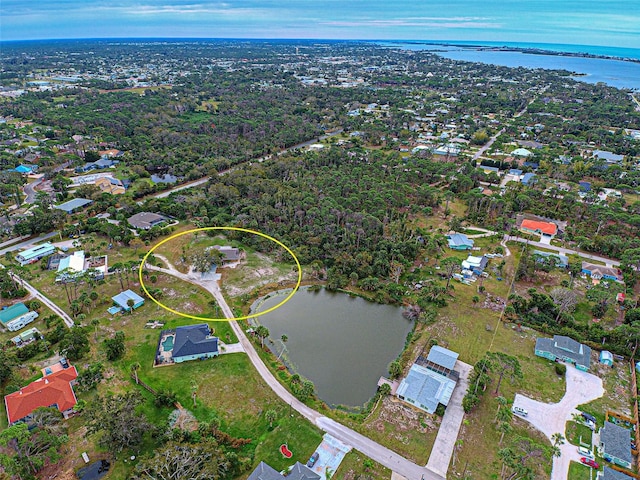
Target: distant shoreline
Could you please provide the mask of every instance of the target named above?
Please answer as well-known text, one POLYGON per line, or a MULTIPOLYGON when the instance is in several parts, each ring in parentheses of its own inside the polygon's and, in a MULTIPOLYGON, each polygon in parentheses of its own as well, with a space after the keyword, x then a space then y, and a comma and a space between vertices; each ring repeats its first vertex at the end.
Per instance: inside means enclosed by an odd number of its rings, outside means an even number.
MULTIPOLYGON (((597 54, 585 52, 573 52, 552 50, 534 47, 500 46, 495 46, 479 44, 464 44, 445 42, 406 41, 381 41, 380 43, 395 45, 409 44, 414 45, 423 45, 451 47, 468 50, 504 52, 516 52, 534 55, 561 56, 566 57, 589 58, 611 60, 622 61, 634 63, 640 63, 640 59, 635 58, 611 55, 597 54)), ((435 52, 439 50, 429 50, 435 52)))

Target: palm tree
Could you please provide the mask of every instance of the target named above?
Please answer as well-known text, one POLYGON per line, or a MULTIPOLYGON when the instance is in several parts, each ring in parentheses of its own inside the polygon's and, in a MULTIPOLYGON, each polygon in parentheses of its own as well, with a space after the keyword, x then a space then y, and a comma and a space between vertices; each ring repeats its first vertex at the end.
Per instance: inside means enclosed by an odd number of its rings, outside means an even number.
POLYGON ((261 339, 261 347, 264 348, 264 339, 268 337, 270 333, 268 329, 265 326, 261 325, 256 328, 255 332, 257 336, 261 339))
POLYGON ((134 373, 136 384, 139 384, 138 373, 137 373, 139 368, 141 367, 139 363, 138 362, 134 362, 134 363, 130 365, 130 369, 132 373, 134 373))
POLYGON ((269 423, 269 428, 273 428, 273 423, 276 419, 277 415, 276 411, 274 409, 270 409, 265 412, 265 418, 269 423))
POLYGON ((92 319, 91 323, 94 327, 94 339, 97 343, 97 337, 98 327, 100 323, 100 320, 96 318, 95 318, 93 319, 92 319))
POLYGON ((511 425, 507 422, 501 422, 498 426, 497 428, 501 435, 499 442, 499 446, 500 446, 502 442, 505 435, 505 434, 509 433, 513 430, 512 429, 511 425))
POLYGON ((507 399, 506 398, 502 396, 497 396, 496 399, 498 404, 498 408, 497 408, 495 420, 497 420, 500 409, 505 406, 509 403, 507 399))

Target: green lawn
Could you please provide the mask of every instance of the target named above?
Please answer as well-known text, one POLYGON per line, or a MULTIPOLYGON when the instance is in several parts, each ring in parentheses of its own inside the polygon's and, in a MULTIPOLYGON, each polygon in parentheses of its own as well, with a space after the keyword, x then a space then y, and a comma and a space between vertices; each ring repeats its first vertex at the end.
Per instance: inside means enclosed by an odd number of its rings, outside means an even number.
POLYGON ((391 475, 391 470, 368 458, 357 450, 351 450, 344 458, 338 469, 334 474, 333 478, 340 479, 350 479, 365 478, 373 480, 388 480, 391 475))
POLYGON ((592 432, 587 426, 577 422, 569 421, 566 425, 566 429, 565 436, 568 442, 574 445, 579 446, 583 446, 588 445, 591 450, 592 442, 592 432))
POLYGON ((594 477, 591 472, 592 469, 578 462, 572 461, 570 463, 568 475, 567 480, 592 480, 594 477))

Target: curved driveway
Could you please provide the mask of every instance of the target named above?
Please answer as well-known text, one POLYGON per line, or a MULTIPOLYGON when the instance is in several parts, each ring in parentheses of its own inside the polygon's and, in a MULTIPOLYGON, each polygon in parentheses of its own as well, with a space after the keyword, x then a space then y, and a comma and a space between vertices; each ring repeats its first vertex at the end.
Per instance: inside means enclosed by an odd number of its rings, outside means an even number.
MULTIPOLYGON (((572 420, 573 413, 579 413, 576 407, 594 400, 604 395, 602 379, 590 373, 581 371, 571 365, 567 365, 566 378, 566 392, 560 402, 553 404, 542 403, 519 394, 515 396, 514 405, 525 409, 529 414, 522 419, 530 423, 544 434, 553 443, 551 436, 556 433, 561 433, 564 437, 566 429, 566 422, 572 420)), ((554 457, 551 480, 564 480, 568 478, 569 465, 571 460, 579 462, 580 458, 576 446, 566 442, 560 447, 561 453, 560 457, 554 457)))
MULTIPOLYGON (((280 384, 264 364, 260 358, 253 345, 248 339, 239 324, 235 321, 230 321, 230 325, 255 368, 263 379, 281 399, 318 427, 344 443, 356 449, 377 462, 410 480, 446 480, 443 476, 425 467, 420 466, 406 459, 400 455, 357 432, 331 419, 324 416, 301 402, 280 384)), ((213 295, 221 308, 226 318, 231 319, 235 317, 225 300, 216 281, 199 278, 197 274, 184 274, 178 271, 167 261, 168 269, 146 264, 147 269, 157 271, 174 276, 183 280, 203 287, 213 295)), ((156 255, 161 258, 166 261, 163 257, 156 255)))

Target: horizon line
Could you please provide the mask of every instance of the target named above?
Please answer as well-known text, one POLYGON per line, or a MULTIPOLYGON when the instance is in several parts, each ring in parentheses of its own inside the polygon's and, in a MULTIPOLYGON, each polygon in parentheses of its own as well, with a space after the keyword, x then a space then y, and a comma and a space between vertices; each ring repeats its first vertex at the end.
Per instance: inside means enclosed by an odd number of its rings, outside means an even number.
POLYGON ((359 38, 312 38, 290 37, 204 37, 196 36, 192 37, 178 36, 115 36, 111 37, 62 37, 15 39, 0 39, 0 43, 37 42, 58 41, 108 41, 131 40, 188 40, 192 41, 203 40, 230 40, 253 41, 306 41, 341 42, 363 42, 368 43, 383 42, 418 43, 439 45, 448 44, 465 44, 483 46, 490 44, 502 44, 506 46, 510 44, 519 44, 580 47, 589 47, 608 48, 640 51, 640 48, 613 45, 591 44, 538 42, 510 40, 471 40, 449 39, 418 39, 384 38, 375 39, 359 38))

